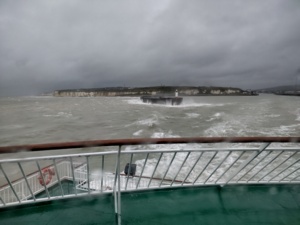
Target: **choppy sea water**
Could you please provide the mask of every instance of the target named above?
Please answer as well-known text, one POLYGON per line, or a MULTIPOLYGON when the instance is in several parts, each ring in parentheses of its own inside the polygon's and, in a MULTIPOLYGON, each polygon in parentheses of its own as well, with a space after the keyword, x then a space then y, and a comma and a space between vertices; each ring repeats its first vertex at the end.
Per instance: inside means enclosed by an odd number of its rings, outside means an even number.
MULTIPOLYGON (((300 136, 300 97, 266 95, 256 96, 220 96, 184 97, 183 104, 178 106, 149 104, 143 103, 138 97, 92 97, 88 98, 64 97, 28 97, 0 98, 0 146, 87 140, 104 139, 179 137, 189 137, 202 136, 206 137, 225 136, 229 137, 238 136, 300 136)), ((149 159, 144 174, 150 175, 158 159, 154 158, 149 159)), ((180 165, 186 155, 182 153, 177 155, 172 166, 180 165)), ((168 165, 173 155, 167 154, 162 159, 162 165, 168 165)), ((21 174, 13 165, 8 170, 17 177, 21 174)), ((184 149, 186 145, 171 145, 167 149, 184 149)), ((165 146, 151 145, 146 149, 163 149, 165 146)), ((144 159, 136 159, 137 167, 143 167, 144 159)), ((144 146, 128 146, 125 150, 146 147, 144 146)), ((0 184, 4 182, 3 174, 0 174, 0 184)), ((11 157, 8 153, 0 156, 0 158, 11 157)), ((28 165, 29 169, 33 171, 37 168, 28 165)), ((189 145, 188 148, 197 148, 197 145, 189 145)), ((170 173, 177 172, 171 168, 170 173)), ((188 162, 186 170, 190 170, 188 162)), ((114 162, 111 167, 113 171, 114 162)), ((23 157, 22 153, 18 156, 23 157)))
POLYGON ((11 145, 71 141, 101 139, 156 137, 184 137, 203 136, 207 137, 220 136, 298 136, 300 132, 300 97, 266 95, 251 96, 185 97, 182 105, 178 106, 146 104, 141 102, 139 98, 125 97, 92 97, 88 98, 64 97, 30 97, 0 98, 0 146, 11 145))

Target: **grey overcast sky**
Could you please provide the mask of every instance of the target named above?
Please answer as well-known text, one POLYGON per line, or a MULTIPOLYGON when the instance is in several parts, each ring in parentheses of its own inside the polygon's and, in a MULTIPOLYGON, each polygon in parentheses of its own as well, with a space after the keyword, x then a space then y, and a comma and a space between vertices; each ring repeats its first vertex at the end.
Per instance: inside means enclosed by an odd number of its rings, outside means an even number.
POLYGON ((300 80, 300 0, 146 0, 34 0, 0 0, 0 96, 21 95, 32 95, 59 89, 82 88, 93 88, 111 86, 128 86, 126 87, 161 85, 222 86, 254 89, 282 85, 293 85, 300 80))

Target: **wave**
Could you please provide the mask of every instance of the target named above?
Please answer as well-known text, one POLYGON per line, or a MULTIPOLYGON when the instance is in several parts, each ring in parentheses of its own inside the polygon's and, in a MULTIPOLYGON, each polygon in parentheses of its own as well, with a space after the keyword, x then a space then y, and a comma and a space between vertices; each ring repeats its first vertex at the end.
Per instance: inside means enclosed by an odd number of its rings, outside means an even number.
POLYGON ((185 107, 189 108, 200 107, 221 107, 227 105, 229 105, 229 103, 227 104, 213 103, 215 104, 205 103, 182 103, 184 104, 177 106, 180 107, 185 107))
MULTIPOLYGON (((143 176, 150 177, 161 178, 165 176, 165 179, 173 179, 177 174, 176 180, 182 181, 187 178, 186 182, 191 182, 196 178, 198 174, 196 171, 201 171, 204 167, 209 159, 213 158, 214 152, 207 152, 202 155, 199 161, 198 160, 201 153, 199 152, 194 152, 188 155, 188 153, 184 152, 180 152, 178 153, 165 153, 162 155, 159 153, 154 153, 149 155, 147 162, 143 159, 134 161, 137 165, 137 171, 141 171, 144 167, 143 176), (182 165, 183 161, 188 157, 183 166, 182 165), (191 171, 192 167, 194 169, 191 171), (188 178, 186 176, 189 174, 188 178), (158 161, 160 157, 160 161, 158 161), (170 164, 172 160, 172 164, 170 164)), ((161 150, 165 149, 172 150, 196 150, 207 145, 208 144, 174 144, 169 146, 161 145, 148 145, 147 150, 155 149, 156 150, 161 150)), ((215 174, 219 175, 223 172, 227 165, 231 165, 235 159, 239 156, 238 153, 232 153, 230 157, 229 156, 223 165, 215 174)), ((228 152, 219 152, 215 157, 211 164, 217 166, 220 162, 228 152)), ((153 133, 152 137, 177 137, 177 135, 172 134, 172 132, 157 132, 153 133)), ((202 180, 209 176, 211 171, 208 170, 203 173, 202 180)), ((219 144, 217 145, 224 145, 224 143, 219 144)))
POLYGON ((187 101, 183 100, 183 103, 180 105, 162 104, 158 104, 144 103, 138 98, 134 98, 130 99, 126 99, 123 101, 129 103, 127 104, 140 105, 152 107, 158 107, 177 108, 186 108, 205 107, 221 107, 227 105, 232 105, 232 103, 196 103, 192 101, 188 100, 187 101))
POLYGON ((300 121, 300 109, 299 107, 296 111, 296 117, 297 115, 296 121, 300 121))
POLYGON ((222 112, 218 112, 214 114, 208 119, 205 121, 209 122, 220 119, 224 117, 225 113, 222 112))
POLYGON ((42 116, 47 117, 61 117, 68 118, 73 117, 73 114, 69 112, 59 112, 56 114, 45 114, 42 116))
POLYGON ((8 130, 21 129, 27 127, 25 125, 17 124, 13 124, 11 125, 6 125, 0 126, 0 130, 8 130))
POLYGON ((174 137, 172 138, 181 137, 178 135, 174 135, 172 131, 170 131, 166 133, 162 132, 154 132, 151 137, 152 138, 170 138, 174 137))
POLYGON ((197 118, 201 115, 200 114, 196 113, 185 113, 187 118, 197 118))
POLYGON ((160 120, 165 120, 170 117, 167 115, 163 115, 159 113, 154 113, 156 114, 152 114, 150 117, 146 118, 139 119, 131 124, 125 125, 125 127, 136 126, 140 126, 155 127, 159 125, 160 124, 160 120))
POLYGON ((233 118, 229 120, 227 117, 226 121, 224 121, 214 124, 204 131, 204 136, 295 136, 299 135, 300 123, 296 124, 288 125, 283 125, 276 127, 262 127, 257 130, 257 123, 246 119, 242 120, 238 118, 235 119, 233 118))
POLYGON ((135 132, 134 131, 133 136, 140 136, 143 132, 143 130, 139 130, 135 132))
POLYGON ((270 114, 268 115, 264 115, 264 117, 268 117, 273 118, 280 117, 280 115, 278 114, 270 114))
POLYGON ((153 127, 158 125, 159 124, 159 120, 157 116, 154 115, 153 117, 145 119, 139 120, 133 123, 136 125, 144 125, 149 127, 153 127))

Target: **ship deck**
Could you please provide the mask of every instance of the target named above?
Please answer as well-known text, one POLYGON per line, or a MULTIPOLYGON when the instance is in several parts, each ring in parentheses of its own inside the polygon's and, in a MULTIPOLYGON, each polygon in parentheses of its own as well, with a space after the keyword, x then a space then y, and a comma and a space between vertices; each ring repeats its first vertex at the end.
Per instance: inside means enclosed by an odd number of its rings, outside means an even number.
MULTIPOLYGON (((166 224, 209 224, 213 225, 226 224, 252 224, 298 225, 300 220, 300 185, 284 185, 262 185, 214 186, 183 188, 156 190, 122 193, 122 224, 137 224, 141 225, 166 224)), ((58 200, 5 208, 0 210, 0 215, 1 225, 20 224, 43 224, 47 225, 62 224, 115 224, 114 201, 112 194, 89 196, 58 200)), ((66 191, 69 185, 65 185, 66 191)))

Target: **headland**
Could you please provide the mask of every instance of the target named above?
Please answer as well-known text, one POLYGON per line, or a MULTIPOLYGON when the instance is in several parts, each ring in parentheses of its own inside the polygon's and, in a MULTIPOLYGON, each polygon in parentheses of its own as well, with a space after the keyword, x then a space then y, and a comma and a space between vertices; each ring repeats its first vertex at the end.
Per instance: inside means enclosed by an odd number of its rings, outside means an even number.
POLYGON ((85 97, 108 96, 143 96, 147 95, 156 96, 156 95, 173 96, 177 89, 179 96, 218 96, 222 95, 227 96, 248 96, 259 95, 255 92, 250 90, 243 90, 239 88, 229 87, 225 87, 189 86, 154 86, 150 87, 107 87, 103 88, 83 89, 77 89, 57 90, 53 92, 53 96, 58 97, 85 97))

